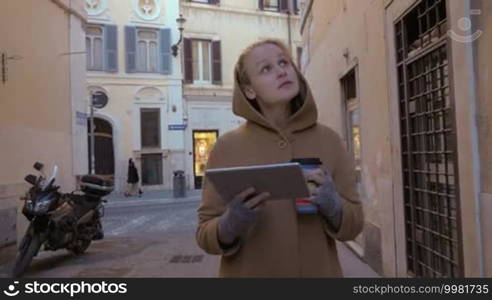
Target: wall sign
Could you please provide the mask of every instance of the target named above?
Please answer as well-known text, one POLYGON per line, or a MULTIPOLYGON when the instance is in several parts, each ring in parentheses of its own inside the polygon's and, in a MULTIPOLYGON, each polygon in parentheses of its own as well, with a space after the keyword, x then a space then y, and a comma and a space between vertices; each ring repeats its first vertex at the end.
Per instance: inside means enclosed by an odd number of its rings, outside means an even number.
POLYGON ((173 125, 168 125, 168 129, 171 130, 185 130, 187 126, 186 124, 171 124, 173 125))

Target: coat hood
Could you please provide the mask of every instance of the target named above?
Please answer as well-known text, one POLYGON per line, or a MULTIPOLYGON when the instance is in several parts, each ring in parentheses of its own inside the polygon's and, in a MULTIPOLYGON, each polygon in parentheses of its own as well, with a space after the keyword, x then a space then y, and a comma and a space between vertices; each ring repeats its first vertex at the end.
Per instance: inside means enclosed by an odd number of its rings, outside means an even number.
MULTIPOLYGON (((300 91, 297 97, 290 101, 300 101, 300 106, 295 113, 291 115, 284 130, 291 132, 301 131, 316 124, 318 115, 317 109, 311 91, 307 82, 302 74, 296 68, 296 72, 298 76, 300 91)), ((244 118, 251 122, 275 131, 280 131, 277 127, 266 119, 253 105, 246 97, 239 84, 239 75, 236 70, 234 76, 235 81, 234 85, 233 102, 233 113, 236 115, 244 118)))

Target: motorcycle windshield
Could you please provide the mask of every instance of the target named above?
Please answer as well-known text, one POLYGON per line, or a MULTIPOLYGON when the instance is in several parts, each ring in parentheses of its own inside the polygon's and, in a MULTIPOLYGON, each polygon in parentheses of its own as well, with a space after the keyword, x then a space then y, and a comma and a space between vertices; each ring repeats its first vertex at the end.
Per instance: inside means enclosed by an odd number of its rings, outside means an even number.
POLYGON ((47 190, 51 187, 55 180, 58 172, 58 167, 56 164, 53 168, 52 175, 46 180, 45 181, 42 187, 42 191, 46 191, 47 190))

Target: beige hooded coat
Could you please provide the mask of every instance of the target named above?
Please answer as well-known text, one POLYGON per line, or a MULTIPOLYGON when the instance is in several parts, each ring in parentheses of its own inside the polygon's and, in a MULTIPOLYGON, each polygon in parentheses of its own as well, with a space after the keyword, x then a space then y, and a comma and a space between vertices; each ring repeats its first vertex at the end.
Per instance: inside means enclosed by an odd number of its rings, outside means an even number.
POLYGON ((342 198, 343 214, 340 229, 334 233, 321 215, 297 215, 293 199, 266 201, 257 222, 240 241, 237 246, 225 252, 219 245, 217 234, 218 220, 226 209, 226 204, 205 176, 202 194, 202 202, 198 210, 198 225, 196 236, 199 246, 208 253, 222 255, 219 273, 221 277, 343 277, 337 253, 335 239, 342 241, 354 239, 361 231, 364 223, 363 209, 357 193, 353 160, 338 135, 328 127, 317 123, 317 110, 309 87, 302 75, 298 73, 300 78, 301 96, 304 102, 301 108, 290 117, 287 127, 281 131, 266 120, 248 101, 239 87, 236 73, 236 80, 233 99, 233 110, 235 114, 245 118, 247 122, 236 129, 221 136, 212 150, 206 168, 216 168, 290 162, 294 158, 319 157, 322 162, 322 168, 331 173, 338 192, 342 198))

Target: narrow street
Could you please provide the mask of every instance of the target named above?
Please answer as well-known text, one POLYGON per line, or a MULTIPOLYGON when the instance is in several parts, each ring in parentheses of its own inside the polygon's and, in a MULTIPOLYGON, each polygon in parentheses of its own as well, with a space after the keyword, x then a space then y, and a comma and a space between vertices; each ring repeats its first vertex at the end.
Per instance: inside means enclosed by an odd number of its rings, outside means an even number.
MULTIPOLYGON (((41 181, 25 175, 43 173, 46 180, 57 166, 55 182, 63 193, 82 188, 88 179, 92 194, 111 190, 103 223, 105 238, 91 243, 86 253, 76 256, 64 250, 40 252, 29 267, 25 277, 217 277, 220 257, 206 254, 196 245, 197 208, 208 168, 215 166, 246 166, 287 162, 303 158, 312 163, 303 167, 322 169, 333 184, 323 201, 342 199, 329 214, 345 221, 340 235, 354 240, 336 244, 345 277, 431 278, 492 278, 492 130, 492 62, 492 0, 163 0, 0 0, 0 12, 0 146, 0 278, 8 277, 26 224, 20 201, 33 183, 42 193, 51 193, 41 181), (95 178, 83 177, 89 173, 109 180, 102 188, 95 178), (122 195, 143 193, 142 197, 126 198, 122 195)), ((265 234, 266 245, 259 243, 255 253, 299 243, 300 239, 278 243, 265 234)), ((279 237, 286 231, 284 223, 275 228, 277 211, 272 216, 272 236, 279 237)), ((270 177, 284 189, 284 175, 270 177)), ((282 257, 273 251, 269 263, 282 257)), ((289 256, 276 266, 292 263, 289 256)), ((313 244, 325 239, 321 231, 313 244)), ((335 251, 331 242, 329 255, 335 251)))
MULTIPOLYGON (((113 202, 107 205, 103 223, 105 234, 104 240, 93 242, 85 254, 77 257, 64 250, 41 252, 33 261, 25 277, 40 277, 44 278, 53 277, 71 278, 84 277, 215 277, 218 264, 218 257, 207 255, 196 245, 194 236, 196 225, 196 216, 195 211, 200 199, 194 196, 173 202, 166 200, 136 200, 113 202)), ((6 268, 10 267, 11 262, 0 267, 0 273, 6 273, 6 268)))
MULTIPOLYGON (((199 278, 216 277, 219 263, 219 257, 206 254, 195 243, 196 213, 200 200, 198 195, 177 199, 166 198, 156 199, 150 195, 145 195, 143 199, 137 198, 126 199, 122 198, 113 199, 108 202, 103 220, 105 235, 103 240, 93 242, 85 254, 77 257, 65 250, 51 251, 41 251, 31 264, 24 277, 31 278, 144 278, 150 277, 163 278, 169 277, 188 278, 199 278)), ((345 277, 380 277, 372 269, 355 255, 343 243, 338 243, 339 255, 345 277)), ((0 277, 9 277, 9 273, 15 253, 15 247, 12 246, 2 254, 10 258, 4 263, 0 262, 0 277)))

